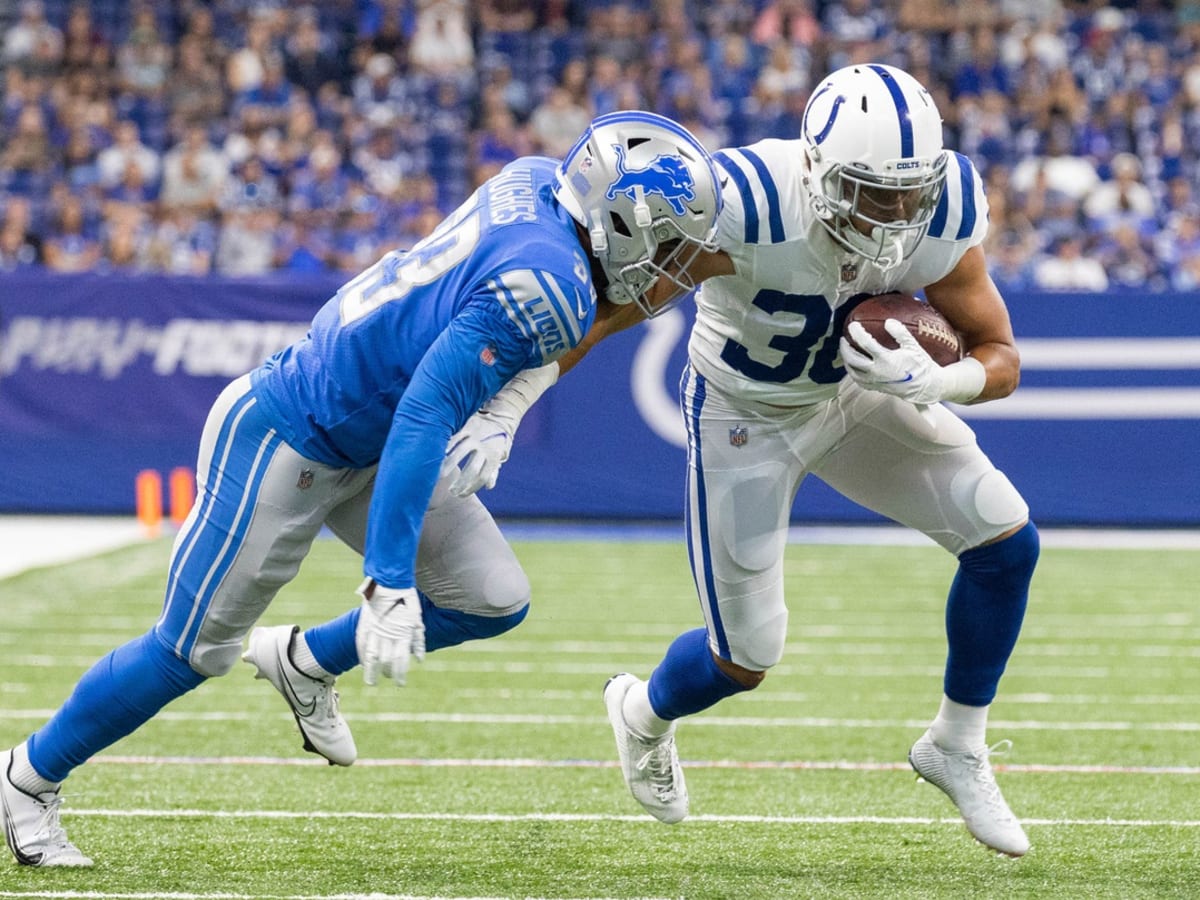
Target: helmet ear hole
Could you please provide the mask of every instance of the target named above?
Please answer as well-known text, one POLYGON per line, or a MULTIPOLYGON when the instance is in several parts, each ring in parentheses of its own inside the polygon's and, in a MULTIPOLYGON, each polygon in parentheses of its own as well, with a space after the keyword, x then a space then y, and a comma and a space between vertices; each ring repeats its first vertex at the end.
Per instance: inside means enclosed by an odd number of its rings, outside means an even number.
POLYGON ((609 213, 611 224, 611 230, 616 233, 624 237, 632 237, 632 232, 621 215, 614 211, 609 213))

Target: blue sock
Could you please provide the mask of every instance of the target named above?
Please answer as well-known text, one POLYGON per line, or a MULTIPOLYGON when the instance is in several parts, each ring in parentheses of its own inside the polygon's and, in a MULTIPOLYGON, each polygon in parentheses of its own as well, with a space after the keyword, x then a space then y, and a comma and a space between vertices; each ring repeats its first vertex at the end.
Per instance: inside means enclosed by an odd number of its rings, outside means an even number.
POLYGON ((651 674, 648 685, 648 693, 650 704, 656 715, 665 720, 672 720, 701 711, 734 694, 748 690, 723 672, 717 665, 708 646, 708 635, 706 629, 698 628, 682 634, 673 641, 662 661, 651 674))
POLYGON ((357 666, 359 662, 355 639, 355 633, 361 607, 357 607, 347 613, 321 625, 305 630, 303 636, 316 662, 327 672, 333 675, 339 675, 357 666))
POLYGON ((169 702, 193 689, 205 680, 159 639, 153 630, 109 653, 84 674, 67 700, 45 725, 28 739, 29 761, 39 775, 52 782, 62 782, 71 771, 96 753, 137 729, 169 702))
POLYGON ((1027 603, 1029 587, 1039 554, 1039 538, 1035 526, 1030 521, 1021 529, 1002 541, 969 550, 959 556, 959 568, 950 589, 946 610, 946 628, 949 648, 944 681, 944 693, 954 702, 972 706, 986 706, 994 700, 1000 678, 1017 641, 1027 603))
MULTIPOLYGON (((472 640, 494 637, 516 627, 528 613, 528 605, 509 615, 493 617, 440 608, 433 604, 421 593, 422 613, 425 629, 426 652, 430 652, 472 640)), ((357 666, 359 662, 355 639, 355 632, 361 611, 360 607, 332 621, 305 631, 304 636, 317 663, 330 674, 339 675, 357 666)))

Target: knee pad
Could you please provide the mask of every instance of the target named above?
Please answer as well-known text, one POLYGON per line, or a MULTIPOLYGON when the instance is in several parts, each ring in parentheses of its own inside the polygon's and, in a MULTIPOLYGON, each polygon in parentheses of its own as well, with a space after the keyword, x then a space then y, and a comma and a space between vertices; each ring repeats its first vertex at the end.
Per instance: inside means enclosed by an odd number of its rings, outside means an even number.
POLYGON ((785 610, 757 624, 743 635, 731 636, 729 649, 731 661, 744 668, 759 671, 764 671, 779 663, 783 654, 786 637, 788 614, 785 610))
POLYGON ((1028 516, 1029 508, 1022 497, 1004 473, 997 469, 990 469, 975 483, 973 501, 977 515, 987 524, 1003 524, 1019 522, 1023 518, 1028 516))
POLYGON ((531 586, 526 574, 520 565, 514 564, 498 568, 483 583, 481 606, 474 611, 484 617, 507 617, 519 614, 516 625, 527 612, 531 597, 531 586))
POLYGON ((240 659, 243 649, 240 642, 236 644, 207 645, 202 648, 197 647, 192 658, 187 661, 192 670, 204 677, 218 677, 229 673, 240 659))
POLYGON ((484 617, 500 617, 516 614, 530 603, 531 588, 528 578, 514 556, 509 552, 508 556, 495 556, 473 560, 457 560, 454 565, 430 566, 418 571, 418 589, 422 596, 431 601, 438 610, 451 610, 484 617))

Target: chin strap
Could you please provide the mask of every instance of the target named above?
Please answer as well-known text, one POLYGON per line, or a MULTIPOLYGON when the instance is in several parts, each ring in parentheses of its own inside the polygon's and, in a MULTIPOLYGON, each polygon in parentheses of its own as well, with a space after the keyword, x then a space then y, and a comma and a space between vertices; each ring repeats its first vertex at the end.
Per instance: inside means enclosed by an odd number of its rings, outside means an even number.
POLYGON ((899 237, 881 233, 883 226, 873 226, 870 236, 864 235, 847 222, 838 232, 844 246, 867 259, 884 271, 888 271, 898 266, 904 259, 903 241, 899 237))
MULTIPOLYGON (((879 258, 875 260, 875 264, 885 271, 895 268, 903 261, 904 257, 903 242, 899 237, 892 237, 890 240, 890 246, 891 253, 889 256, 886 251, 880 254, 879 258)), ((881 239, 881 244, 886 245, 888 239, 885 234, 881 239)), ((879 231, 879 225, 873 231, 879 231)))

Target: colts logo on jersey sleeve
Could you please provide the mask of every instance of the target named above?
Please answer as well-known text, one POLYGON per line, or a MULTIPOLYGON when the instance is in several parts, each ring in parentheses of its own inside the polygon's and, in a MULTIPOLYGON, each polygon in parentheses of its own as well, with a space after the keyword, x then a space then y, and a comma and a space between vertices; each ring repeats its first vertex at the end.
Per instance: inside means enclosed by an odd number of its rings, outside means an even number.
POLYGON ((626 167, 625 149, 619 145, 613 145, 617 155, 618 178, 608 187, 606 198, 611 201, 619 194, 624 194, 631 200, 637 203, 636 188, 640 186, 645 195, 657 194, 662 196, 676 214, 681 216, 685 214, 684 201, 695 200, 694 180, 682 159, 676 156, 660 155, 644 168, 631 170, 626 167))

